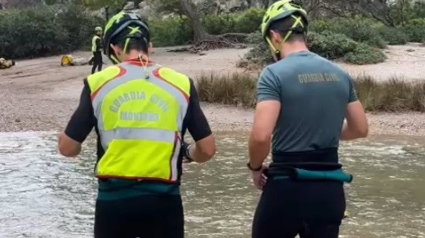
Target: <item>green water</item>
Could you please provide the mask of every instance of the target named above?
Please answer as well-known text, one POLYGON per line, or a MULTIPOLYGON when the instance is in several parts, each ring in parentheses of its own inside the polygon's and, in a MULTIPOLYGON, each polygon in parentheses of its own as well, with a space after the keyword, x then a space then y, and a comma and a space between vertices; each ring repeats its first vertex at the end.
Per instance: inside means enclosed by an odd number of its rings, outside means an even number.
MULTIPOLYGON (((60 157, 56 150, 56 135, 49 133, 36 132, 32 133, 0 133, 0 174, 2 178, 0 193, 0 237, 11 238, 18 237, 67 238, 92 237, 94 205, 96 182, 92 176, 95 158, 94 141, 89 142, 80 158, 74 159, 60 157)), ((345 143, 341 149, 341 157, 347 171, 355 175, 355 181, 346 188, 350 218, 344 221, 340 238, 414 238, 425 237, 425 138, 393 137, 382 136, 351 143, 345 143)), ((244 133, 220 133, 217 138, 218 152, 214 160, 204 165, 186 165, 182 191, 185 207, 187 237, 235 238, 250 237, 251 221, 260 193, 252 187, 246 167, 246 138, 244 133)))

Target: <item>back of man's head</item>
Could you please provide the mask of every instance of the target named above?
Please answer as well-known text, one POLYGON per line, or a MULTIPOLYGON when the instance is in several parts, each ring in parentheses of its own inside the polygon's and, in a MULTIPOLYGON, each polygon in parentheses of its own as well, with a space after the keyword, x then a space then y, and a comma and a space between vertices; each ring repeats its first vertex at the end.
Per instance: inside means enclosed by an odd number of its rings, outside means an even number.
POLYGON ((147 54, 149 46, 150 40, 150 35, 148 31, 144 28, 134 24, 130 24, 123 30, 117 35, 111 39, 111 44, 115 45, 122 49, 124 53, 128 54, 129 52, 134 50, 147 54))
POLYGON ((305 20, 300 14, 296 13, 295 12, 292 16, 284 18, 284 19, 276 21, 270 24, 268 35, 271 39, 271 31, 273 31, 280 34, 283 39, 285 38, 288 33, 288 32, 292 31, 288 38, 286 39, 286 43, 291 43, 297 41, 301 42, 305 42, 306 38, 307 28, 307 24, 308 24, 305 20), (300 23, 296 24, 294 24, 298 21, 300 21, 300 23))

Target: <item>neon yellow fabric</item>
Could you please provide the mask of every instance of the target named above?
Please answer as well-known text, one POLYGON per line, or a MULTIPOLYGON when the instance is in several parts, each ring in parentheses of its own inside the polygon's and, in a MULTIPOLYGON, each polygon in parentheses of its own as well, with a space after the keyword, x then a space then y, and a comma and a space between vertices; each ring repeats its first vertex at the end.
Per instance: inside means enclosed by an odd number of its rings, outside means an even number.
POLYGON ((96 42, 98 39, 102 39, 98 36, 96 34, 92 39, 92 52, 97 52, 97 47, 96 42))
POLYGON ((106 83, 110 80, 116 77, 120 74, 121 70, 118 66, 114 65, 109 67, 108 67, 102 71, 92 75, 88 76, 87 80, 89 83, 89 85, 92 95, 96 92, 106 83))
POLYGON ((126 63, 122 63, 90 76, 87 80, 92 94, 93 106, 98 123, 98 127, 105 153, 97 165, 97 177, 102 178, 144 179, 175 182, 177 178, 177 157, 180 150, 180 135, 184 116, 186 112, 181 109, 187 107, 189 102, 181 99, 190 96, 190 82, 188 77, 166 68, 157 68, 150 73, 148 81, 138 77, 143 77, 143 68, 138 66, 130 66, 126 63))
POLYGON ((190 89, 190 81, 189 81, 187 76, 183 74, 177 72, 169 68, 163 67, 159 69, 159 74, 161 77, 177 87, 182 91, 188 95, 189 95, 190 89))
POLYGON ((116 178, 139 179, 147 178, 166 181, 170 180, 171 172, 170 159, 173 153, 173 144, 153 141, 133 140, 115 140, 110 144, 109 148, 97 165, 97 173, 98 177, 111 177, 116 178))

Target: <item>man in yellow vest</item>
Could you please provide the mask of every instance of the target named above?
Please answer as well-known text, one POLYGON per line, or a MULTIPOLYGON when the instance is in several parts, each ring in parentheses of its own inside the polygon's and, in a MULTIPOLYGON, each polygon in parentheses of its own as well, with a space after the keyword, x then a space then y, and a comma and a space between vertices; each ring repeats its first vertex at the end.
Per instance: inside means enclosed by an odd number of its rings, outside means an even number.
POLYGON ((148 59, 152 50, 148 25, 135 14, 122 12, 111 18, 105 28, 104 38, 105 46, 104 53, 116 64, 85 79, 79 106, 72 116, 64 132, 60 135, 58 144, 61 155, 70 157, 77 156, 81 150, 81 145, 94 126, 98 137, 96 175, 99 185, 95 216, 95 238, 133 238, 138 237, 161 238, 179 238, 184 236, 184 223, 182 202, 179 189, 183 161, 203 163, 211 159, 215 153, 215 142, 210 127, 200 106, 196 89, 192 80, 185 75, 152 62, 148 59), (196 143, 189 145, 182 140, 187 130, 196 143))
POLYGON ((96 71, 96 67, 98 71, 98 72, 102 70, 103 61, 102 56, 102 50, 103 46, 101 36, 102 38, 103 31, 102 27, 96 27, 95 30, 95 34, 92 39, 92 45, 91 49, 93 53, 93 58, 91 59, 92 63, 92 69, 91 73, 94 74, 96 71))

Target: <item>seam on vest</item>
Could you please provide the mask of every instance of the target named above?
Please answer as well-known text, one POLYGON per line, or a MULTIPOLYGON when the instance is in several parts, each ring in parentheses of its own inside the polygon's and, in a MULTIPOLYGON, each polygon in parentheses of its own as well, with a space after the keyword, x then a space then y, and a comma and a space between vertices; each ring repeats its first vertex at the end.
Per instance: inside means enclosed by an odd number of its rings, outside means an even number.
POLYGON ((164 68, 162 67, 161 67, 157 69, 152 72, 158 79, 160 79, 165 82, 172 86, 182 93, 185 98, 187 101, 188 103, 189 101, 189 95, 186 93, 181 89, 174 84, 162 77, 159 73, 160 69, 164 68))
MULTIPOLYGON (((127 70, 124 68, 120 66, 117 67, 120 69, 120 73, 112 78, 105 81, 96 91, 91 94, 91 99, 93 102, 95 98, 101 89, 108 83, 113 80, 121 77, 127 73, 127 70)), ((97 80, 99 80, 98 78, 97 80)))

